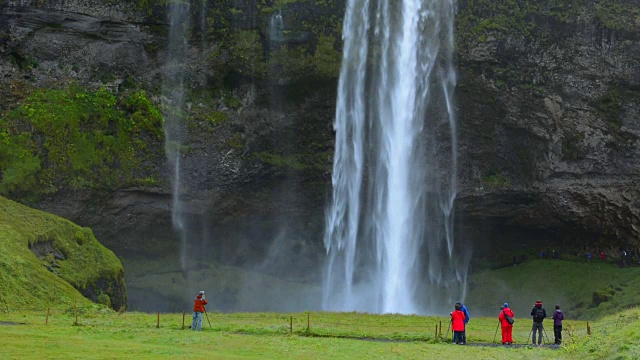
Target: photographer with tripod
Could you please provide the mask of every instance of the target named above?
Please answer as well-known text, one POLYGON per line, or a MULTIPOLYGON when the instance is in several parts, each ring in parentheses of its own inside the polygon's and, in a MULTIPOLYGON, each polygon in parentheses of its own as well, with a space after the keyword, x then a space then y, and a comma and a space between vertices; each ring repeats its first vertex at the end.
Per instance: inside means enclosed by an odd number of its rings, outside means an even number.
MULTIPOLYGON (((509 303, 504 303, 501 307, 501 311, 498 318, 499 320, 499 325, 502 329, 502 345, 510 345, 513 343, 512 332, 513 334, 514 313, 509 307, 509 303)), ((495 333, 494 338, 495 340, 495 333)), ((497 327, 496 330, 497 333, 497 327)))
POLYGON ((533 320, 533 324, 531 333, 532 337, 532 344, 536 346, 536 332, 538 332, 538 340, 537 345, 541 345, 543 338, 543 332, 544 330, 543 325, 543 321, 546 316, 546 310, 542 306, 542 302, 538 300, 534 305, 532 309, 530 314, 533 320))
POLYGON ((208 302, 206 301, 204 291, 200 291, 196 297, 194 301, 192 324, 191 329, 195 331, 196 329, 201 332, 202 326, 202 319, 203 315, 206 311, 204 307, 208 302))

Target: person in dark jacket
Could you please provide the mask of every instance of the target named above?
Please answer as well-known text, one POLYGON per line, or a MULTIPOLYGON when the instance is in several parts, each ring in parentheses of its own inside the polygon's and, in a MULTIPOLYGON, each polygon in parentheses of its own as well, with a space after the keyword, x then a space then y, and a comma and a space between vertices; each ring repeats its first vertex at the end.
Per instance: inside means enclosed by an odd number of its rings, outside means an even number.
POLYGON ((465 326, 464 324, 465 316, 461 309, 461 304, 456 302, 455 306, 455 310, 451 314, 452 330, 454 333, 454 337, 453 341, 457 344, 463 344, 463 334, 465 326))
POLYGON ((464 330, 462 336, 462 344, 466 344, 466 326, 470 319, 470 315, 467 308, 463 303, 459 302, 456 304, 460 304, 461 308, 460 309, 464 314, 465 315, 464 324, 464 330))
POLYGON ((542 306, 542 302, 538 300, 535 304, 531 311, 531 315, 533 320, 532 333, 532 341, 533 345, 536 345, 536 332, 538 332, 538 340, 537 344, 541 345, 543 338, 543 332, 544 330, 543 325, 543 321, 546 316, 546 310, 542 306))
POLYGON ((555 343, 556 345, 560 345, 562 340, 562 322, 564 318, 564 314, 563 313, 560 309, 559 305, 555 305, 555 311, 553 315, 554 325, 554 333, 555 343))
POLYGON ((196 329, 201 332, 202 326, 202 315, 205 311, 204 305, 208 304, 207 300, 206 302, 204 291, 200 291, 196 297, 194 301, 193 313, 192 320, 192 324, 191 329, 195 331, 196 329))
POLYGON ((513 324, 508 322, 507 317, 508 316, 512 318, 514 317, 514 313, 509 307, 508 303, 504 303, 502 307, 501 306, 501 311, 498 317, 501 325, 502 335, 502 345, 511 345, 513 342, 512 334, 513 328, 513 324))

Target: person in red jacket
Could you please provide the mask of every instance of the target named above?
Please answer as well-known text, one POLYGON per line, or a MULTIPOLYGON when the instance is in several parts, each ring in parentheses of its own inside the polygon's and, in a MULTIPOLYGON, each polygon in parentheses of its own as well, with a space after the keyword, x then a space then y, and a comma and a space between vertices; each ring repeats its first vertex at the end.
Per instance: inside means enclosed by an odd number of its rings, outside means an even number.
POLYGON ((455 310, 451 314, 452 330, 454 333, 453 341, 457 344, 464 344, 463 334, 465 329, 464 322, 465 318, 465 314, 461 309, 461 304, 457 303, 455 306, 455 310))
POLYGON ((205 311, 204 305, 208 304, 207 300, 206 302, 204 291, 200 291, 196 297, 194 301, 192 324, 191 329, 195 331, 196 329, 201 332, 202 324, 202 315, 205 311))
POLYGON ((506 345, 511 345, 513 342, 512 336, 513 324, 510 324, 505 315, 507 315, 512 318, 514 317, 514 313, 509 307, 508 303, 504 303, 502 310, 498 318, 499 318, 501 326, 502 334, 502 345, 508 344, 506 345))

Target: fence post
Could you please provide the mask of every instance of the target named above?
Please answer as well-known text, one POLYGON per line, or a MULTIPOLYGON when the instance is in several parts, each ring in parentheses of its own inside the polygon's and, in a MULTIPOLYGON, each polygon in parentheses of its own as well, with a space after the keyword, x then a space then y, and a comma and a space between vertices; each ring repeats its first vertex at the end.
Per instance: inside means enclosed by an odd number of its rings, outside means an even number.
POLYGON ((77 305, 74 306, 75 316, 75 320, 74 325, 78 325, 78 316, 77 305))
POLYGON ((442 336, 442 321, 439 321, 439 332, 438 330, 439 336, 442 336))
POLYGON ((435 338, 439 337, 438 336, 438 324, 436 324, 435 327, 435 338))
POLYGON ((290 320, 290 334, 292 334, 293 320, 291 319, 293 319, 291 315, 290 320))
POLYGON ((48 306, 47 311, 45 322, 46 326, 48 323, 48 319, 50 311, 50 306, 49 308, 48 306))
POLYGON ((157 315, 157 328, 161 327, 160 326, 160 312, 158 312, 157 315))
POLYGON ((588 320, 587 322, 587 333, 590 337, 591 333, 591 329, 588 320))
POLYGON ((185 310, 183 310, 182 315, 182 328, 184 331, 185 327, 185 310))
POLYGON ((310 313, 308 313, 308 318, 307 331, 307 335, 311 334, 310 333, 310 313))

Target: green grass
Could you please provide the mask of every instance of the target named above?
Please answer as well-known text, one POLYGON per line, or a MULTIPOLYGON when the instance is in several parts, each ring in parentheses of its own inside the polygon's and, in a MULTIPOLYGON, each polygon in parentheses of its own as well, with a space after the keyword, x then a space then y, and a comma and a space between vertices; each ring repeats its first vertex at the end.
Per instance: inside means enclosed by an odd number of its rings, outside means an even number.
MULTIPOLYGON (((36 311, 0 311, 0 322, 20 323, 16 325, 0 325, 0 337, 4 340, 0 351, 0 358, 38 359, 43 358, 73 358, 94 359, 117 358, 156 359, 162 358, 275 359, 417 359, 431 358, 446 359, 476 358, 481 359, 635 359, 640 355, 640 309, 630 309, 590 323, 591 335, 587 335, 587 323, 580 321, 565 321, 564 344, 560 349, 529 347, 472 346, 491 343, 501 335, 496 335, 496 318, 473 318, 468 327, 468 347, 450 344, 446 317, 429 317, 394 315, 376 315, 352 313, 236 313, 232 314, 208 313, 201 333, 183 330, 183 314, 160 314, 160 327, 157 327, 158 315, 154 313, 116 313, 107 309, 81 308, 77 323, 72 308, 59 307, 52 310, 47 320, 46 310, 36 311), (435 338, 436 323, 443 326, 443 336, 435 338)), ((517 321, 514 327, 515 344, 527 343, 530 327, 530 322, 517 321)), ((190 314, 185 314, 184 325, 189 326, 190 314)), ((546 336, 552 336, 551 326, 547 323, 546 336)))
MULTIPOLYGON (((52 304, 85 305, 90 302, 77 291, 89 292, 95 295, 117 296, 113 303, 126 302, 123 267, 117 257, 97 241, 90 229, 80 227, 66 220, 40 211, 34 210, 0 196, 0 309, 12 309, 41 308, 52 304), (39 258, 30 250, 30 246, 49 243, 60 254, 64 256, 64 260, 55 258, 50 252, 39 258), (96 284, 101 280, 106 280, 106 287, 101 287, 96 284), (49 266, 53 271, 47 270, 49 266)), ((112 299, 102 296, 107 305, 112 299)))
POLYGON ((498 314, 500 305, 509 302, 517 317, 527 317, 535 300, 541 300, 549 314, 558 303, 570 318, 593 319, 640 304, 640 268, 636 267, 619 268, 615 264, 594 260, 590 263, 574 261, 556 260, 532 260, 516 266, 511 266, 498 270, 484 271, 471 276, 466 304, 472 305, 470 311, 485 315, 498 314), (613 292, 608 300, 597 305, 592 302, 594 292, 613 292))

